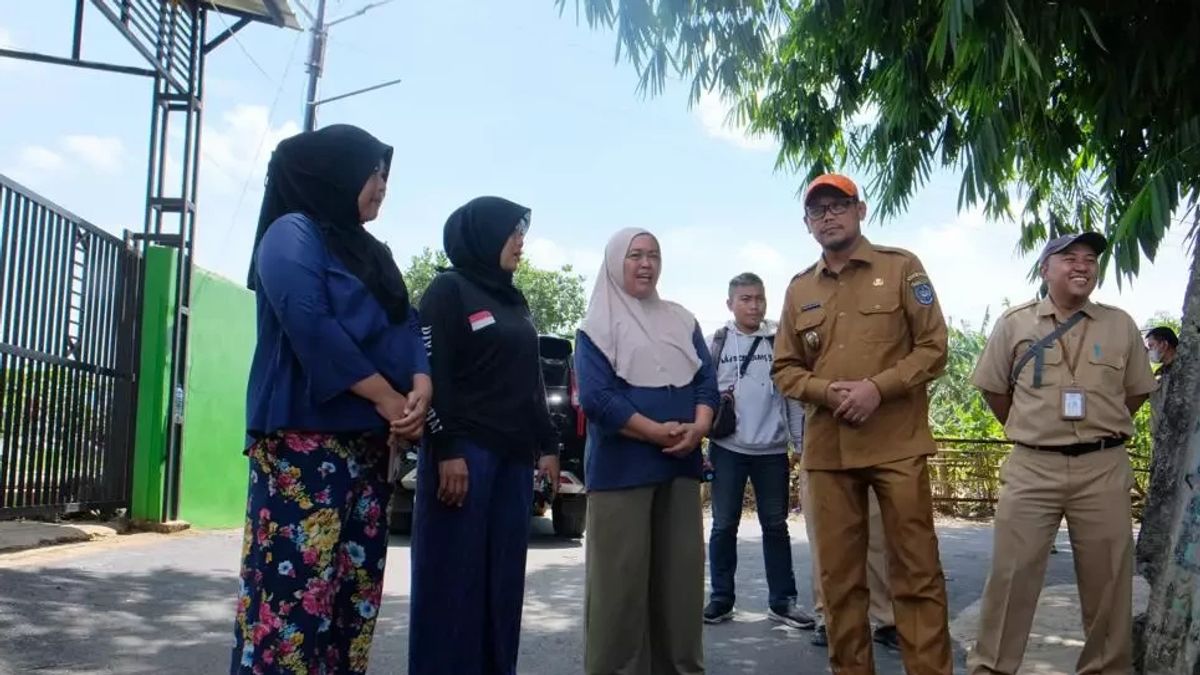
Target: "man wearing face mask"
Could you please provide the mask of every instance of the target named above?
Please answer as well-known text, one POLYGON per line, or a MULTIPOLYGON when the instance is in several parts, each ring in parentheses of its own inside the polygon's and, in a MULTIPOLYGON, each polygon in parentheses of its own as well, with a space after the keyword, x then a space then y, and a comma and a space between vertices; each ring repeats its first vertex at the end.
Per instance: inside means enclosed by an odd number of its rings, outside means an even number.
POLYGON ((1161 380, 1165 376, 1169 374, 1169 370, 1174 360, 1179 342, 1177 335, 1169 326, 1157 326, 1146 333, 1146 345, 1149 352, 1151 363, 1159 366, 1155 372, 1156 377, 1161 380))
MULTIPOLYGON (((1135 549, 1135 563, 1137 570, 1149 583, 1153 583, 1159 572, 1163 559, 1167 554, 1170 530, 1170 520, 1166 513, 1176 494, 1170 487, 1172 478, 1179 475, 1182 456, 1159 452, 1155 441, 1153 448, 1150 472, 1149 488, 1135 549)), ((1159 326, 1147 332, 1145 340, 1151 363, 1159 366, 1153 373, 1160 386, 1150 396, 1150 427, 1152 439, 1156 441, 1167 388, 1179 341, 1175 332, 1167 326, 1159 326)))
POLYGON ((1131 672, 1132 571, 1133 559, 1130 489, 1134 482, 1125 443, 1133 432, 1132 415, 1156 388, 1138 327, 1124 310, 1090 301, 1099 270, 1098 261, 1108 242, 1096 232, 1059 236, 1047 244, 1038 260, 1048 297, 1012 308, 999 319, 972 378, 1015 446, 1001 470, 1002 484, 995 520, 992 568, 983 593, 978 640, 967 661, 970 675, 1015 674, 1020 668, 1046 570, 1049 550, 1063 516, 1067 519, 1074 556, 1086 640, 1075 670, 1080 674, 1117 675, 1131 672))
POLYGON ((1154 376, 1159 382, 1159 387, 1151 396, 1150 402, 1151 408, 1151 427, 1152 433, 1156 430, 1160 419, 1167 379, 1169 378, 1179 342, 1177 335, 1169 326, 1157 326, 1146 333, 1145 340, 1150 362, 1158 367, 1154 371, 1154 376))

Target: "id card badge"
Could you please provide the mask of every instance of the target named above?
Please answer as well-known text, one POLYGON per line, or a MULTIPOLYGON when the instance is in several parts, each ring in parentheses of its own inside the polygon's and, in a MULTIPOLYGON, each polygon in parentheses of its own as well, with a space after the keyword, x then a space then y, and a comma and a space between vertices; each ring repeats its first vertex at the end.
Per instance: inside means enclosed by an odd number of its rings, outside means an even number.
POLYGON ((1084 389, 1075 387, 1064 387, 1061 391, 1060 412, 1062 420, 1083 420, 1086 414, 1086 393, 1084 389))

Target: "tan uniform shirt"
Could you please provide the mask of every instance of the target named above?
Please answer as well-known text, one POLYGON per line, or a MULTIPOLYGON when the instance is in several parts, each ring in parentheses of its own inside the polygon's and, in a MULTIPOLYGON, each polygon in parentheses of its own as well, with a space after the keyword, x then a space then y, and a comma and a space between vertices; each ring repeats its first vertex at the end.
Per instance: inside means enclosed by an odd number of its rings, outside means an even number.
POLYGON ((807 423, 803 459, 806 470, 835 470, 873 466, 937 451, 928 426, 927 383, 940 375, 946 363, 947 331, 942 311, 918 258, 902 249, 874 246, 863 237, 840 274, 827 269, 824 259, 795 277, 788 288, 776 340, 773 374, 778 389, 786 396, 806 402, 807 423), (834 381, 871 379, 880 390, 882 404, 861 426, 837 421, 825 403, 827 387, 834 381))
POLYGON ((1002 394, 1011 392, 1013 401, 1004 431, 1011 440, 1026 445, 1065 445, 1094 441, 1120 434, 1132 436, 1134 429, 1125 399, 1150 393, 1157 388, 1138 326, 1127 313, 1115 307, 1089 302, 1082 309, 1086 317, 1063 335, 1066 351, 1057 339, 1045 348, 1041 388, 1034 388, 1035 360, 1030 358, 1019 374, 1014 387, 1010 387, 1010 376, 1016 363, 1032 344, 1055 330, 1055 321, 1064 322, 1069 318, 1047 298, 1014 307, 1001 316, 976 367, 972 382, 982 390, 1002 394), (1061 410, 1062 387, 1074 387, 1085 389, 1085 418, 1075 421, 1062 419, 1061 410), (1073 376, 1069 365, 1077 358, 1073 376))

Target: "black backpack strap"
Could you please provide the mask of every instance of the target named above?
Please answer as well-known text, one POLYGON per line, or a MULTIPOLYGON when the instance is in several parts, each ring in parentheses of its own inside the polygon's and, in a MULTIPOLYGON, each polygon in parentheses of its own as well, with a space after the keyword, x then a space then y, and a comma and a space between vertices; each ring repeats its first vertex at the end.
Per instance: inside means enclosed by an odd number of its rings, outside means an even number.
POLYGON ((1016 362, 1009 379, 1010 392, 1015 389, 1020 373, 1030 360, 1034 360, 1034 367, 1033 388, 1040 388, 1042 384, 1042 374, 1044 367, 1044 349, 1064 334, 1084 317, 1083 312, 1077 312, 1064 322, 1056 326, 1055 330, 1033 343, 1025 353, 1016 362))

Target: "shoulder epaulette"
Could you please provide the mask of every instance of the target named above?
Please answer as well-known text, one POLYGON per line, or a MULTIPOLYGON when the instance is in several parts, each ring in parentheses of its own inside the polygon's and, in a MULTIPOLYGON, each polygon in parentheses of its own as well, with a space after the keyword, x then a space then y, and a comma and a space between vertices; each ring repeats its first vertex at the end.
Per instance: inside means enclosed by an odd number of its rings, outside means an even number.
POLYGON ((877 252, 903 256, 905 257, 912 258, 917 257, 912 252, 902 248, 876 245, 872 245, 877 252))
POLYGON ((1038 299, 1033 299, 1011 307, 1001 314, 1001 318, 1005 318, 1018 312, 1037 306, 1040 302, 1038 299))
POLYGON ((814 271, 818 263, 813 263, 812 265, 798 273, 792 277, 792 281, 794 281, 805 275, 810 273, 814 271))

